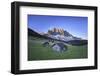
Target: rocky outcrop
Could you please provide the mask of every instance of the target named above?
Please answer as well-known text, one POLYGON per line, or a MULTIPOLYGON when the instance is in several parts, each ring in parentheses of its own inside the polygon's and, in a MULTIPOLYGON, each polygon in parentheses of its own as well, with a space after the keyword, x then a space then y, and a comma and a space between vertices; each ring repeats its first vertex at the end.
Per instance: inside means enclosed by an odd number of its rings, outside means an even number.
POLYGON ((48 34, 51 35, 57 35, 58 34, 64 36, 70 36, 72 35, 63 29, 55 28, 54 28, 50 30, 48 30, 48 34))

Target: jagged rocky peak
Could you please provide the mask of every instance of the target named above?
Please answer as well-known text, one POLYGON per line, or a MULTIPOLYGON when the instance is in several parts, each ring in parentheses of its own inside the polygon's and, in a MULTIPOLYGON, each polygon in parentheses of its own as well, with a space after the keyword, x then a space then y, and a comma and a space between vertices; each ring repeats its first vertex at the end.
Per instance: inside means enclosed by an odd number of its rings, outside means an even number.
POLYGON ((48 34, 51 35, 57 35, 57 34, 65 36, 71 36, 71 34, 63 29, 59 28, 54 28, 50 30, 48 30, 48 34))
POLYGON ((64 30, 60 28, 54 28, 50 30, 48 30, 48 34, 57 34, 64 35, 64 30))

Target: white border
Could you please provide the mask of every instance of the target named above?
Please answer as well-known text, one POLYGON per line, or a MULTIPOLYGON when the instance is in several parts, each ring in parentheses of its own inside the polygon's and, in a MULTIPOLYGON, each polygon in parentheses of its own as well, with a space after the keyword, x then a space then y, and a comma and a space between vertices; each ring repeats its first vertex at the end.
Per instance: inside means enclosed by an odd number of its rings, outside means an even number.
POLYGON ((38 69, 54 68, 69 67, 73 67, 88 66, 94 66, 94 11, 86 10, 66 9, 49 8, 37 7, 29 7, 21 6, 20 9, 20 70, 38 69), (61 16, 82 16, 80 17, 84 16, 83 17, 85 16, 86 17, 87 15, 88 19, 88 58, 86 59, 73 59, 57 60, 52 60, 36 61, 27 61, 28 54, 26 53, 28 52, 27 49, 28 45, 27 47, 27 14, 31 14, 44 15, 54 15, 58 16, 56 15, 61 16))

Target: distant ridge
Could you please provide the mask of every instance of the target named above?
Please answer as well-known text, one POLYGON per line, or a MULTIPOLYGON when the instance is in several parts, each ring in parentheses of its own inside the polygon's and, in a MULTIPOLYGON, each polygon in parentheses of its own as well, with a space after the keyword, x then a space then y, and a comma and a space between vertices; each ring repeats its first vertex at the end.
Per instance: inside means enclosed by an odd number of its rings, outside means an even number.
POLYGON ((28 29, 28 36, 30 36, 42 38, 52 40, 60 41, 68 44, 73 45, 79 46, 80 45, 84 45, 88 43, 87 40, 78 39, 66 41, 57 39, 43 35, 40 34, 29 28, 28 29))
POLYGON ((67 31, 63 29, 58 28, 54 28, 47 31, 49 32, 46 33, 41 33, 42 35, 50 37, 54 39, 63 40, 64 41, 77 40, 82 40, 82 38, 79 38, 74 36, 67 31))

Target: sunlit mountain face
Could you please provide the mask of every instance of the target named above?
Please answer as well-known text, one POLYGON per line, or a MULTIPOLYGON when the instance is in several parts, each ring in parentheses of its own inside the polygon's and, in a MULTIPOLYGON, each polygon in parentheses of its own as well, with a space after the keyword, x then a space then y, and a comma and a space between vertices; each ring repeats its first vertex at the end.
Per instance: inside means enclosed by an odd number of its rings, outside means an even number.
POLYGON ((54 28, 49 30, 48 29, 47 33, 39 33, 41 34, 45 36, 46 36, 56 39, 65 41, 76 40, 81 40, 81 38, 76 37, 71 34, 65 30, 63 29, 58 28, 54 28))

